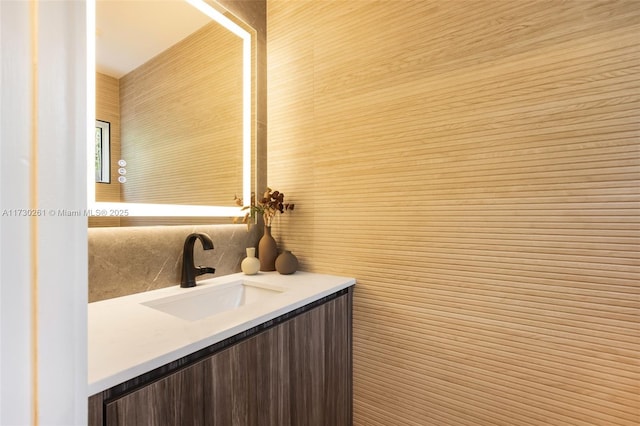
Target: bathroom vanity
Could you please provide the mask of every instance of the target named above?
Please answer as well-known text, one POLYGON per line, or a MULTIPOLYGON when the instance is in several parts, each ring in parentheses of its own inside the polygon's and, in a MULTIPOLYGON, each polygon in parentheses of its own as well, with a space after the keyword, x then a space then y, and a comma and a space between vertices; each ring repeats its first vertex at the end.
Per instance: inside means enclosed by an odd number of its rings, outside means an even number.
POLYGON ((350 425, 352 420, 352 393, 351 316, 354 279, 329 275, 300 272, 290 275, 263 272, 253 276, 236 274, 200 281, 196 287, 187 289, 176 286, 89 304, 89 395, 89 425, 320 425, 350 425))

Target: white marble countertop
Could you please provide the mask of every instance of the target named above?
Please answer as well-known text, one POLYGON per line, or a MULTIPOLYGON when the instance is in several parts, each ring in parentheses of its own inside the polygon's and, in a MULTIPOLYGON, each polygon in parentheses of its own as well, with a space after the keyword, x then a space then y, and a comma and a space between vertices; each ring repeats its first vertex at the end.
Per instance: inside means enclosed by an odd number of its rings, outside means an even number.
POLYGON ((249 329, 326 296, 355 284, 355 278, 342 277, 298 271, 290 275, 281 275, 276 272, 263 272, 250 276, 239 273, 198 281, 195 288, 181 288, 177 285, 161 289, 92 303, 88 304, 88 377, 89 395, 95 394, 249 329), (204 287, 225 285, 238 279, 281 287, 286 290, 260 303, 252 303, 196 321, 191 322, 141 304, 150 300, 199 290, 204 287))

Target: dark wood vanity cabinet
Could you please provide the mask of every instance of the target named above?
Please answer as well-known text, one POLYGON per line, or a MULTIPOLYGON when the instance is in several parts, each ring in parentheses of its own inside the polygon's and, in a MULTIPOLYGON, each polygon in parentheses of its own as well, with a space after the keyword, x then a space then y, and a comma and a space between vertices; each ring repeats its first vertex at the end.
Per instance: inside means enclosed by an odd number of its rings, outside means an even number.
POLYGON ((350 288, 341 294, 283 320, 274 320, 272 325, 197 361, 144 384, 125 390, 114 388, 93 396, 89 399, 90 426, 161 425, 254 426, 346 426, 352 424, 352 379, 351 328, 352 293, 350 288))

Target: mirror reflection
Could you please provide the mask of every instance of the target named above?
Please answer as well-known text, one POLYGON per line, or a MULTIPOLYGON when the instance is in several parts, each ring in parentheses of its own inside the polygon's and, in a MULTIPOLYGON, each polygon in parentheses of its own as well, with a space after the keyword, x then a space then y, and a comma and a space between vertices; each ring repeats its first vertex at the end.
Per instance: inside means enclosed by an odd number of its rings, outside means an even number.
POLYGON ((95 198, 97 202, 138 203, 162 205, 214 206, 235 208, 233 195, 246 192, 248 187, 243 175, 247 170, 245 150, 250 149, 251 119, 243 103, 252 101, 246 92, 246 60, 252 44, 184 1, 133 1, 97 0, 96 5, 96 119, 110 124, 110 178, 103 183, 95 183, 95 198), (126 168, 116 166, 119 160, 126 161, 126 168))

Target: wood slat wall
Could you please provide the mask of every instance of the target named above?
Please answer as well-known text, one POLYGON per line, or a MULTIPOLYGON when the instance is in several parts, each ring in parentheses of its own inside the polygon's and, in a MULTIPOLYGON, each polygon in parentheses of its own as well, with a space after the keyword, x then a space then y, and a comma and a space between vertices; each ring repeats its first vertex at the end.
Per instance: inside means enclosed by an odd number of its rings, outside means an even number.
POLYGON ((242 40, 216 22, 205 26, 120 79, 122 155, 127 162, 127 181, 122 190, 122 201, 131 202, 234 206, 233 194, 242 190, 242 40), (185 146, 189 149, 176 149, 185 146))
POLYGON ((640 1, 320 1, 268 1, 268 183, 296 203, 296 211, 281 216, 273 229, 281 247, 293 250, 305 270, 354 276, 358 279, 354 303, 354 421, 356 425, 632 425, 640 424, 640 283, 640 143, 640 1))

